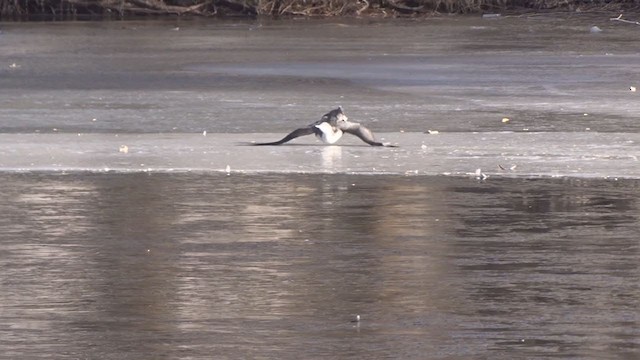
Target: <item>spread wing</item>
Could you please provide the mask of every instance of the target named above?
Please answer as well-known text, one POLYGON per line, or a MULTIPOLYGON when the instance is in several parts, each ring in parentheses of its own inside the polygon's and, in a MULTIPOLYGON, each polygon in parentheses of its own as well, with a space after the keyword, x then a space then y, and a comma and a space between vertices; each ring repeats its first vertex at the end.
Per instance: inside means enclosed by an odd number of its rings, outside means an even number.
POLYGON ((369 129, 358 123, 353 123, 344 121, 346 122, 341 122, 338 126, 343 132, 348 133, 354 135, 358 137, 366 143, 372 146, 381 146, 396 147, 393 145, 376 141, 374 135, 369 129))
POLYGON ((308 126, 310 127, 300 128, 293 131, 280 140, 279 141, 264 143, 259 143, 253 144, 258 146, 269 145, 280 145, 298 137, 314 134, 316 131, 320 131, 316 127, 312 126, 308 126))

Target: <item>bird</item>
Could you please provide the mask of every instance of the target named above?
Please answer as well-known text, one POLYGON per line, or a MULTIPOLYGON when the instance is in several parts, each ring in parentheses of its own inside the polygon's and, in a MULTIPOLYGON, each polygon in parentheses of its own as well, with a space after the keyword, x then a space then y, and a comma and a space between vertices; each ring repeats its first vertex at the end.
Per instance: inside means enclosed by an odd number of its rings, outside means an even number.
POLYGON ((342 106, 339 107, 323 115, 321 119, 305 127, 299 128, 293 131, 280 140, 272 142, 258 143, 254 143, 254 145, 262 146, 269 145, 280 145, 298 137, 314 134, 325 143, 330 144, 334 144, 341 138, 344 133, 355 135, 369 145, 374 146, 398 147, 389 143, 384 143, 376 141, 372 131, 358 123, 350 122, 344 112, 342 106))

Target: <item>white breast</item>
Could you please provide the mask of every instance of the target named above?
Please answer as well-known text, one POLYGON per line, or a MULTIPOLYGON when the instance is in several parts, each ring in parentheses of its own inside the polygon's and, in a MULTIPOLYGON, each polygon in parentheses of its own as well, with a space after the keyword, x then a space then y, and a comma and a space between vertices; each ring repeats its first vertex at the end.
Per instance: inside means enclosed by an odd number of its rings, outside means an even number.
POLYGON ((326 122, 322 122, 320 125, 314 125, 322 131, 322 135, 318 137, 325 143, 332 144, 336 142, 341 138, 343 134, 342 130, 333 128, 330 124, 326 122))

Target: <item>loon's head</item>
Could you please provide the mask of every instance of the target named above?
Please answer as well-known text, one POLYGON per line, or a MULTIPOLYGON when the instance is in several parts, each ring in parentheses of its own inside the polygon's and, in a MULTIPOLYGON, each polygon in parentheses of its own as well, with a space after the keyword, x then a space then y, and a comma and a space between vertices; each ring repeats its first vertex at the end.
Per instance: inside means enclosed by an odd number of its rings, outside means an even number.
POLYGON ((342 106, 339 106, 338 108, 331 111, 322 116, 322 120, 328 122, 329 122, 333 125, 334 125, 338 122, 343 121, 347 121, 348 119, 343 110, 342 106))

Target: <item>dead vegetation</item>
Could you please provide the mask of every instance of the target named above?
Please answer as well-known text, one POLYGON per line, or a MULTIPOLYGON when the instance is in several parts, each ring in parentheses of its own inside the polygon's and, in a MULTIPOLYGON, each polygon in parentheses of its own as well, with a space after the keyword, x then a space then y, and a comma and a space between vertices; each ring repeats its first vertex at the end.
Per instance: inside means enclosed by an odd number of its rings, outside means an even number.
POLYGON ((294 16, 317 17, 344 16, 414 16, 444 13, 496 12, 514 8, 542 10, 543 9, 576 8, 583 5, 590 6, 600 4, 605 7, 614 4, 635 4, 635 0, 627 1, 587 0, 375 0, 0 0, 0 15, 4 17, 16 17, 27 18, 31 16, 46 16, 69 17, 85 15, 96 16, 116 16, 121 17, 141 15, 187 15, 210 16, 268 16, 279 17, 294 16))

